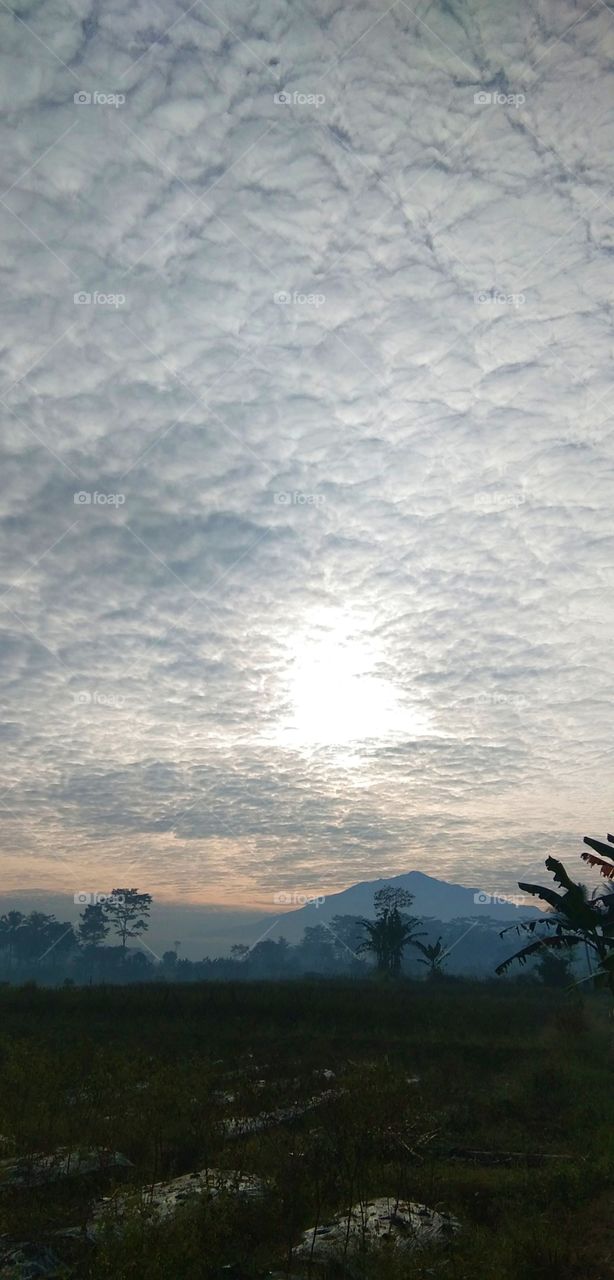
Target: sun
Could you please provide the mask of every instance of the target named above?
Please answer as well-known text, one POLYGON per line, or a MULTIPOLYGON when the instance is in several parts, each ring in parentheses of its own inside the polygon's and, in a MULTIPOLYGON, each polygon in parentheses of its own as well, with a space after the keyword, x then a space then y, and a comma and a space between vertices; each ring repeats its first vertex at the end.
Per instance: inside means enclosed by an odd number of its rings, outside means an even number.
POLYGON ((306 629, 304 634, 294 639, 288 665, 284 702, 289 712, 280 725, 280 733, 283 743, 301 748, 326 747, 346 747, 350 744, 384 742, 424 732, 428 726, 427 716, 417 708, 409 706, 389 678, 382 673, 386 665, 377 647, 369 638, 362 636, 347 619, 306 629))

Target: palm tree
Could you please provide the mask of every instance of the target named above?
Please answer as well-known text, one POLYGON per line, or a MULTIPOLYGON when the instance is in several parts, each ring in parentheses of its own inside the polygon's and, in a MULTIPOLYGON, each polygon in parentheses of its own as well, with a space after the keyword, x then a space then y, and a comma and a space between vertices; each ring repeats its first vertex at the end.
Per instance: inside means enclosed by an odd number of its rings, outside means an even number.
MULTIPOLYGON (((614 892, 589 896, 586 886, 572 881, 562 863, 550 856, 544 865, 552 872, 555 883, 562 889, 562 894, 548 887, 519 882, 519 886, 523 891, 542 899, 551 909, 543 918, 514 926, 515 931, 534 934, 539 925, 549 929, 551 933, 537 937, 497 967, 496 972, 502 974, 516 961, 522 964, 542 949, 570 951, 581 944, 597 958, 599 974, 614 992, 614 892)), ((582 854, 583 860, 602 867, 602 873, 608 878, 614 877, 614 865, 605 861, 600 852, 597 858, 588 854, 582 854)), ((607 847, 587 837, 584 842, 607 852, 607 847)), ((501 936, 509 932, 509 928, 502 931, 501 936)))

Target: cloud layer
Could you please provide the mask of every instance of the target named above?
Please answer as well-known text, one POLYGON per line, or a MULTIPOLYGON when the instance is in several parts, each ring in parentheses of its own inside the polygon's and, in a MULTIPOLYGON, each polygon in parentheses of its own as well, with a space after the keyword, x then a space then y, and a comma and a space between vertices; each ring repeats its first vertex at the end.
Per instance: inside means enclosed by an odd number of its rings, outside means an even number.
POLYGON ((5 169, 0 204, 6 335, 1 355, 2 451, 1 676, 4 707, 1 795, 7 884, 100 889, 120 877, 170 896, 266 902, 280 886, 329 888, 412 867, 505 891, 550 850, 573 855, 584 831, 608 828, 612 771, 612 303, 614 280, 614 12, 604 3, 372 3, 350 7, 327 3, 133 4, 24 0, 2 14, 5 169))

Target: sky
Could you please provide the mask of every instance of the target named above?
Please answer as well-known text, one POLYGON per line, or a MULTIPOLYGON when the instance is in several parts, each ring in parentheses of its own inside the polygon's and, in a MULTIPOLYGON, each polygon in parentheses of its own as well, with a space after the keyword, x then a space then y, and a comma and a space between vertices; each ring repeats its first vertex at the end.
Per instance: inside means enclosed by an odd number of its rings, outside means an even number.
POLYGON ((1 355, 0 778, 3 888, 95 893, 130 884, 170 900, 261 906, 412 869, 505 894, 554 852, 578 872, 582 835, 604 836, 612 821, 613 578, 614 6, 586 0, 423 0, 338 4, 330 0, 1 1, 3 169, 0 197, 4 326, 1 355))

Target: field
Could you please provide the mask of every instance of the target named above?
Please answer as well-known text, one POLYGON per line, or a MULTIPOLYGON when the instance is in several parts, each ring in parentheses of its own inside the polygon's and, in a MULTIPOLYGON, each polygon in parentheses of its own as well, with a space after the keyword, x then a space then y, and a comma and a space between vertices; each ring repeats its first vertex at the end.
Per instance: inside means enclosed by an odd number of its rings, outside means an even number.
POLYGON ((367 1280, 588 1280, 614 1278, 614 1092, 611 1087, 614 1052, 609 1000, 592 994, 582 1002, 529 983, 440 981, 391 983, 330 981, 40 989, 0 988, 0 1229, 5 1260, 0 1276, 71 1276, 83 1280, 262 1280, 266 1277, 363 1277, 367 1280), (348 1240, 347 1250, 327 1260, 292 1253, 305 1230, 377 1197, 416 1202, 457 1219, 460 1231, 419 1249, 348 1240), (200 1170, 216 1171, 218 1193, 188 1197, 162 1218, 148 1201, 146 1187, 200 1170), (129 1166, 75 1170, 75 1160, 121 1152, 129 1166), (256 1175, 263 1195, 247 1195, 223 1177, 232 1170, 231 1180, 256 1175), (41 1269, 28 1271, 14 1251, 21 1242, 41 1269), (93 1208, 107 1197, 92 1232, 93 1208))

